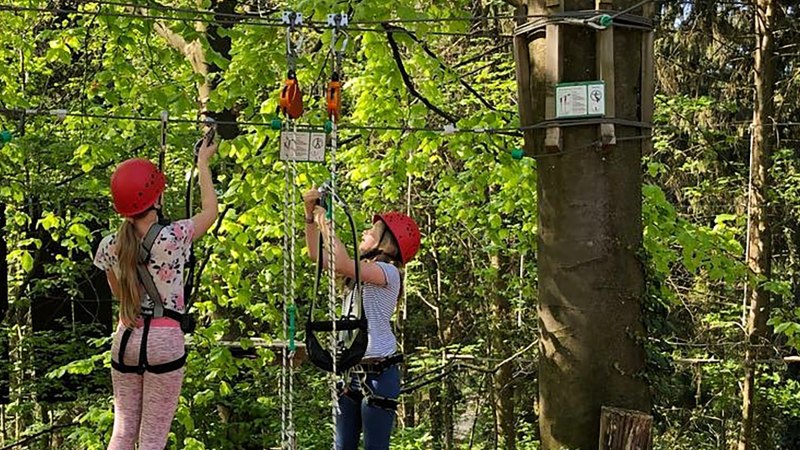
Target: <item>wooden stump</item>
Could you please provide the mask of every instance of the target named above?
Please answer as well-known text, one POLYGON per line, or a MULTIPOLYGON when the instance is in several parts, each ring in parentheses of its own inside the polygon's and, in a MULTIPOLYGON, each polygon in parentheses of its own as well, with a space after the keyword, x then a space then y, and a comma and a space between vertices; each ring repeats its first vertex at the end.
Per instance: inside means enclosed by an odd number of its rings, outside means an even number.
POLYGON ((652 450, 651 431, 653 416, 638 411, 607 407, 602 407, 601 413, 599 450, 652 450))

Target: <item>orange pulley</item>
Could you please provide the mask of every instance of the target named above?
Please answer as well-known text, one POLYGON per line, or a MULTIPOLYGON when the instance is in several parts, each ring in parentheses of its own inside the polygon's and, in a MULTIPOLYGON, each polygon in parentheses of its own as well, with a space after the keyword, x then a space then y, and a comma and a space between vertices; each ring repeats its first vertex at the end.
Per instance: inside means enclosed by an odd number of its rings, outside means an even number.
POLYGON ((334 76, 328 84, 327 92, 326 93, 328 118, 333 120, 338 121, 341 111, 341 83, 338 79, 338 76, 334 76))
POLYGON ((302 92, 298 82, 294 74, 290 72, 281 91, 280 100, 280 110, 283 114, 291 119, 297 119, 303 114, 303 103, 302 92))

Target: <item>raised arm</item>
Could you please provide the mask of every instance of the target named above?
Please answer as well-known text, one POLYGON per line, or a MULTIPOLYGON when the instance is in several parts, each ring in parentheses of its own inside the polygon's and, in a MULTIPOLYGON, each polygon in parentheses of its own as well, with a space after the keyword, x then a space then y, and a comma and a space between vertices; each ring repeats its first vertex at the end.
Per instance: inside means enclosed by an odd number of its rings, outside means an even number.
POLYGON ((197 240, 207 232, 216 220, 218 215, 218 202, 212 179, 209 163, 210 159, 215 153, 218 147, 218 143, 204 141, 199 151, 197 163, 198 173, 198 183, 200 188, 201 204, 201 211, 191 218, 195 228, 193 240, 197 240))
MULTIPOLYGON (((355 278, 356 261, 350 257, 344 244, 335 236, 333 239, 333 249, 335 268, 336 273, 341 276, 352 279, 355 278)), ((315 228, 322 231, 323 241, 323 266, 327 267, 330 260, 329 253, 331 238, 325 209, 319 207, 314 210, 315 228)), ((375 285, 381 286, 385 286, 387 282, 385 274, 378 264, 373 262, 362 261, 358 262, 360 270, 361 281, 375 285)))

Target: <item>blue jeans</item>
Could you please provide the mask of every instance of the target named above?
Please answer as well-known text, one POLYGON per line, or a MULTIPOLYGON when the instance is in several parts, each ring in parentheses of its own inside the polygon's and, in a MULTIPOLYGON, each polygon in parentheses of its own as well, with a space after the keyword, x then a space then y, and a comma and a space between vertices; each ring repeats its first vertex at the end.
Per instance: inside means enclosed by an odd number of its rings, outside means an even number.
POLYGON ((336 450, 357 450, 362 429, 364 433, 365 450, 388 450, 395 417, 395 411, 367 404, 369 392, 377 396, 395 400, 399 397, 401 388, 401 374, 399 365, 395 364, 379 374, 369 373, 366 378, 366 386, 362 387, 358 377, 354 375, 350 381, 350 390, 352 394, 340 395, 339 402, 339 414, 337 418, 336 428, 335 445, 336 450), (358 394, 363 394, 364 398, 358 401, 358 394))

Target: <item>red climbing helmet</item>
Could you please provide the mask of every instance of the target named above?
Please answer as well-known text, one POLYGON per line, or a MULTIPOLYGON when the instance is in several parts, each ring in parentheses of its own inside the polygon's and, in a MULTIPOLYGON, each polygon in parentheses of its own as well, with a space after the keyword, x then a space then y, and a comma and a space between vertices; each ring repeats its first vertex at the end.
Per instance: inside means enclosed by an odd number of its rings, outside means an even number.
POLYGON ((398 244, 402 263, 405 264, 415 256, 420 247, 420 239, 421 237, 418 225, 412 218, 404 214, 397 212, 389 212, 373 216, 373 223, 382 220, 386 225, 398 244))
POLYGON ((111 191, 115 210, 124 217, 133 217, 146 211, 155 204, 159 197, 163 193, 166 183, 166 178, 150 160, 136 158, 127 160, 118 166, 111 178, 111 191))

